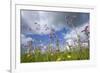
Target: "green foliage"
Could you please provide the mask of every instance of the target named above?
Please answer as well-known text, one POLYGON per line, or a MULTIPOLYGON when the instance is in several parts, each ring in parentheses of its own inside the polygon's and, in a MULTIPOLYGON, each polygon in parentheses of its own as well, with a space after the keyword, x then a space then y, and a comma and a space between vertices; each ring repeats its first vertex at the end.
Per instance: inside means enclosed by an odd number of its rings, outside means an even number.
MULTIPOLYGON (((49 50, 50 48, 48 50, 43 53, 42 54, 41 50, 37 49, 34 50, 34 53, 26 54, 21 55, 21 63, 25 63, 34 62, 41 62, 54 61, 65 61, 78 60, 88 60, 89 58, 89 48, 85 48, 79 49, 76 51, 77 50, 69 51, 66 50, 62 52, 60 51, 52 52, 49 50)), ((72 49, 76 49, 78 48, 74 48, 72 49)))

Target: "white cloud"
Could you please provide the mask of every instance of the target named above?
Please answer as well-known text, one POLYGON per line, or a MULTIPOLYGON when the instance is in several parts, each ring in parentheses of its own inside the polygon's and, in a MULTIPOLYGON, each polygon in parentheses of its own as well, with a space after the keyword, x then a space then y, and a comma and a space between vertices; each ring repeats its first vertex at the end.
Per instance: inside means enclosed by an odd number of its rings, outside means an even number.
POLYGON ((87 40, 87 36, 82 32, 80 31, 84 30, 84 28, 88 25, 90 24, 86 23, 86 24, 81 25, 83 26, 77 27, 68 34, 65 34, 64 39, 65 37, 66 42, 67 42, 71 45, 75 44, 74 43, 75 40, 76 42, 78 38, 77 37, 77 33, 80 37, 81 41, 87 40), (75 32, 75 30, 76 30, 76 31, 75 32))
POLYGON ((21 34, 21 44, 26 45, 27 45, 29 41, 33 41, 34 40, 30 37, 26 37, 25 35, 21 34))
MULTIPOLYGON (((58 31, 65 27, 72 28, 72 26, 67 24, 67 18, 65 17, 70 16, 72 17, 74 14, 76 17, 75 21, 73 21, 73 22, 75 26, 76 27, 81 25, 82 24, 84 23, 82 22, 87 22, 88 20, 88 16, 90 15, 82 13, 81 14, 79 13, 62 12, 54 12, 50 11, 52 12, 48 11, 36 11, 32 10, 34 11, 30 10, 22 10, 21 13, 21 17, 22 21, 21 19, 22 24, 20 25, 24 25, 23 26, 21 30, 24 30, 20 33, 24 33, 22 32, 26 33, 30 33, 34 34, 32 33, 37 34, 49 34, 51 31, 51 29, 55 29, 55 31, 58 31)), ((76 33, 74 31, 71 33, 76 33)))
MULTIPOLYGON (((64 15, 60 15, 60 14, 58 16, 58 13, 47 12, 41 11, 22 11, 21 15, 22 13, 22 19, 24 19, 24 20, 27 24, 27 28, 28 26, 30 28, 32 33, 39 34, 49 34, 51 31, 51 29, 55 29, 55 31, 61 30, 65 25, 66 21, 65 23, 65 16, 64 15), (60 19, 59 17, 60 16, 60 19)), ((26 25, 26 24, 22 24, 25 25, 26 25)))

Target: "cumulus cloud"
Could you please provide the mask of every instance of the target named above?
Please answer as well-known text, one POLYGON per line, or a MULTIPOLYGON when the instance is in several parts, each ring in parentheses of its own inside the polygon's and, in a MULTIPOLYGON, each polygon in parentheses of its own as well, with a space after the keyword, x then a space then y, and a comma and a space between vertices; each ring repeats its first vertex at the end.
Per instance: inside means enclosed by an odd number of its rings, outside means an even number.
POLYGON ((23 34, 21 34, 21 44, 26 45, 27 45, 29 41, 34 41, 31 37, 27 37, 23 34))
POLYGON ((70 44, 73 44, 71 45, 75 44, 74 41, 77 41, 78 37, 77 38, 77 33, 80 37, 80 40, 83 42, 88 40, 86 35, 82 32, 80 32, 84 30, 86 26, 89 26, 89 24, 87 23, 83 24, 82 26, 78 27, 77 26, 74 30, 73 28, 72 31, 70 33, 66 34, 65 34, 64 38, 66 41, 67 42, 70 44))
POLYGON ((67 22, 67 18, 65 17, 70 16, 71 16, 75 15, 76 17, 74 21, 73 22, 74 25, 76 26, 82 24, 84 21, 85 23, 88 18, 88 15, 83 13, 84 14, 80 13, 78 13, 72 12, 74 13, 68 12, 56 12, 44 11, 40 11, 26 10, 22 10, 21 13, 21 32, 24 33, 28 34, 26 33, 31 34, 29 33, 36 34, 49 34, 51 31, 51 29, 55 29, 55 31, 58 31, 65 27, 71 27, 71 25, 68 25, 67 22))
POLYGON ((29 31, 36 34, 47 34, 51 32, 51 29, 55 29, 56 31, 59 30, 65 26, 66 22, 61 20, 66 20, 64 18, 64 14, 63 16, 61 15, 56 14, 58 13, 47 12, 41 11, 22 11, 21 16, 21 18, 22 22, 21 20, 22 24, 21 22, 22 28, 22 32, 28 32, 29 31), (58 16, 59 16, 61 17, 59 18, 58 16), (47 29, 49 30, 46 30, 47 29))

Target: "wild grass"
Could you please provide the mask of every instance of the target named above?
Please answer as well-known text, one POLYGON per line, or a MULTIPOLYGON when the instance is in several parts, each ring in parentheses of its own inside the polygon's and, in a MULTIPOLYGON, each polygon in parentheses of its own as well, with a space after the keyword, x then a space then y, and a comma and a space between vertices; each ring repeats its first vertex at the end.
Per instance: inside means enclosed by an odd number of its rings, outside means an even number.
POLYGON ((25 63, 34 62, 46 62, 50 61, 48 62, 53 61, 66 61, 79 60, 89 60, 89 48, 82 48, 82 49, 75 51, 76 50, 71 51, 67 51, 67 50, 62 52, 60 51, 55 52, 53 53, 54 52, 49 52, 47 51, 43 53, 39 50, 37 50, 33 53, 27 54, 29 53, 21 55, 21 63, 25 63))

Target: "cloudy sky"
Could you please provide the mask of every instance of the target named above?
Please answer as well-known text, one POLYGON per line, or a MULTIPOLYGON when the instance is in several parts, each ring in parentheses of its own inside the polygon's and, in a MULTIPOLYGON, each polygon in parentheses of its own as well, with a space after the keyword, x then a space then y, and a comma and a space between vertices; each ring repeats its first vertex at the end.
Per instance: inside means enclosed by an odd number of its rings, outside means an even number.
POLYGON ((56 33, 57 38, 58 38, 61 45, 66 41, 67 41, 68 38, 76 38, 76 35, 75 30, 81 35, 81 39, 84 40, 86 39, 85 35, 80 32, 85 28, 85 26, 89 25, 89 13, 84 13, 68 12, 58 12, 46 11, 42 11, 26 10, 21 10, 21 44, 25 44, 23 45, 27 44, 28 41, 32 40, 33 42, 36 41, 38 41, 34 43, 37 45, 48 45, 46 44, 50 43, 50 34, 54 32, 55 35, 56 33))

